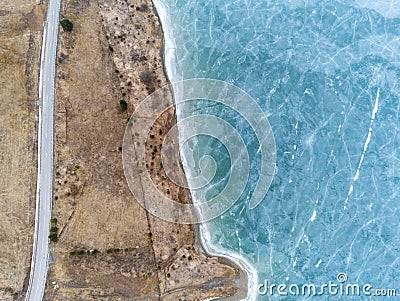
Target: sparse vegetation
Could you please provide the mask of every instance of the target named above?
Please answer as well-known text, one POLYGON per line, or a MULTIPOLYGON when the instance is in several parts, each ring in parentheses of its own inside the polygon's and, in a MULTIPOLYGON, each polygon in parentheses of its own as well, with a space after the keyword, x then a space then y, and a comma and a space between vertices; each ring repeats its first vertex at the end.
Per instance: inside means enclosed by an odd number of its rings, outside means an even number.
POLYGON ((50 235, 48 237, 52 243, 57 243, 58 241, 58 233, 57 220, 56 218, 52 218, 51 221, 50 235))
POLYGON ((127 109, 127 102, 123 99, 121 100, 120 101, 120 107, 122 111, 126 111, 127 109))
POLYGON ((99 253, 101 253, 96 249, 92 250, 74 250, 69 252, 70 256, 74 256, 76 255, 80 256, 85 255, 95 255, 99 253))
POLYGON ((117 253, 121 251, 119 248, 112 248, 107 250, 106 251, 107 254, 117 253))
POLYGON ((73 29, 73 23, 68 19, 64 19, 60 21, 60 24, 64 31, 71 32, 73 29))
POLYGON ((49 236, 50 241, 53 243, 57 243, 58 241, 58 237, 57 233, 51 233, 49 236))
POLYGON ((148 5, 144 3, 143 3, 139 6, 141 7, 137 7, 136 10, 143 12, 149 11, 148 10, 148 5))

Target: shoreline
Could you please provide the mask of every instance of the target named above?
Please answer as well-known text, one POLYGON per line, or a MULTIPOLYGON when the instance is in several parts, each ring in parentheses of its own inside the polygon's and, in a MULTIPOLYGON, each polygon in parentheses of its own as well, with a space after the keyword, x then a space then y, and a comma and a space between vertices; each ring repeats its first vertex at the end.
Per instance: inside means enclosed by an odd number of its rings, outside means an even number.
MULTIPOLYGON (((129 125, 128 118, 143 101, 156 90, 168 84, 162 56, 163 36, 160 21, 150 0, 131 2, 128 8, 125 1, 76 2, 67 0, 63 4, 63 16, 70 19, 74 26, 73 32, 61 32, 58 55, 56 122, 56 153, 53 215, 60 230, 52 255, 53 260, 49 273, 44 300, 106 300, 110 298, 121 300, 205 300, 222 296, 226 297, 235 296, 235 300, 245 299, 245 292, 237 284, 240 276, 238 267, 232 263, 224 264, 219 257, 211 257, 196 251, 193 225, 171 223, 148 212, 134 196, 124 173, 122 152, 127 151, 121 143, 129 125), (121 107, 121 98, 127 102, 126 110, 121 107)), ((160 150, 165 136, 174 124, 175 119, 172 108, 159 116, 159 106, 154 105, 149 113, 156 118, 144 145, 148 170, 158 190, 176 201, 189 202, 189 191, 177 185, 168 178, 164 169, 160 150)), ((137 177, 133 183, 139 189, 143 189, 141 173, 138 169, 137 177)), ((155 200, 159 197, 150 188, 146 193, 146 198, 155 200)), ((140 160, 133 155, 130 165, 140 167, 140 160)), ((166 96, 170 106, 174 104, 169 91, 166 96)))
MULTIPOLYGON (((241 290, 246 291, 246 296, 244 300, 256 300, 256 287, 258 279, 256 271, 247 261, 247 260, 235 254, 229 254, 218 248, 212 248, 211 244, 209 244, 210 238, 210 233, 207 229, 206 225, 202 224, 194 224, 193 228, 195 240, 194 246, 197 252, 202 253, 209 257, 217 256, 219 260, 230 265, 234 265, 239 274, 238 287, 241 290)), ((168 30, 169 19, 167 17, 166 9, 160 0, 152 0, 154 7, 154 12, 160 21, 161 28, 163 36, 163 45, 161 51, 162 62, 164 71, 168 82, 171 83, 171 79, 177 79, 177 75, 176 68, 174 66, 175 45, 171 30, 168 30)), ((226 300, 234 300, 235 294, 234 296, 228 297, 222 297, 226 300)), ((193 198, 191 188, 189 190, 191 201, 193 203, 193 198)), ((176 112, 175 117, 177 120, 179 112, 175 105, 176 112)), ((214 300, 220 299, 219 297, 211 299, 214 300)), ((179 134, 179 126, 178 128, 178 136, 179 134)), ((179 154, 183 157, 183 153, 179 154)), ((175 93, 171 91, 172 95, 175 93)), ((185 171, 184 165, 183 170, 185 171)))

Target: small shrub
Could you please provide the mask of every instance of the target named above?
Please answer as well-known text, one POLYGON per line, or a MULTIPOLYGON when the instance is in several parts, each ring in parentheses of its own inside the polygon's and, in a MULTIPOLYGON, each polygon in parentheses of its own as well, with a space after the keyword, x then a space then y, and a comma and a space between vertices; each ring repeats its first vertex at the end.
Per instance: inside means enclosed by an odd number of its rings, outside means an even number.
POLYGON ((60 21, 60 24, 64 31, 71 32, 73 29, 73 23, 68 19, 64 19, 60 21))
POLYGON ((51 233, 49 236, 49 238, 52 243, 56 243, 58 242, 58 238, 57 233, 51 233))
POLYGON ((138 10, 142 12, 146 12, 148 9, 148 5, 143 3, 144 4, 141 4, 138 10))
POLYGON ((126 111, 127 109, 127 102, 123 99, 121 100, 120 101, 120 106, 122 111, 126 111))
POLYGON ((54 226, 50 228, 50 232, 53 233, 57 233, 58 232, 58 228, 54 226))

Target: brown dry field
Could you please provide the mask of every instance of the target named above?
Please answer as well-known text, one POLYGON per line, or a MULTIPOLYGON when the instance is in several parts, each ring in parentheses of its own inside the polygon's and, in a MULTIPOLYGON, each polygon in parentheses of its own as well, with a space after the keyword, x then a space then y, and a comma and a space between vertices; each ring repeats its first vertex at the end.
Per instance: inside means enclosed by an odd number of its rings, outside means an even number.
POLYGON ((38 73, 42 30, 45 5, 39 5, 33 0, 2 0, 0 4, 0 147, 0 242, 0 299, 5 300, 12 296, 21 299, 28 280, 32 245, 35 208, 36 176, 36 110, 38 73))
MULTIPOLYGON (((75 24, 71 33, 60 30, 58 53, 56 87, 55 137, 55 156, 53 198, 53 217, 57 219, 59 241, 51 246, 51 262, 44 300, 201 300, 217 296, 235 296, 236 300, 245 294, 239 287, 247 284, 245 277, 237 266, 219 258, 206 256, 195 240, 193 227, 165 222, 147 213, 133 198, 123 174, 121 146, 128 119, 138 104, 153 91, 167 83, 162 64, 162 31, 150 1, 126 0, 101 0, 97 1, 65 0, 62 4, 61 18, 69 18, 75 24), (121 111, 120 99, 125 99, 128 104, 128 111, 121 111)), ((149 155, 149 164, 153 163, 152 175, 159 187, 174 199, 183 202, 190 201, 188 191, 175 186, 166 178, 160 164, 160 154, 149 155)), ((169 111, 158 119, 153 128, 154 139, 162 141, 163 137, 160 130, 165 134, 174 122, 174 111, 169 111)))

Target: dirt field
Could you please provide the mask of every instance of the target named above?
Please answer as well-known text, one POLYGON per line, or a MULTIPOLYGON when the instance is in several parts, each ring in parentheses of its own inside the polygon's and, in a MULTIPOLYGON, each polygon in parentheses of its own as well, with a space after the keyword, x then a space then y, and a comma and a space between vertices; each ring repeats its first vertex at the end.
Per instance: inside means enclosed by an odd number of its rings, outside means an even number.
MULTIPOLYGON (((49 271, 45 300, 201 300, 213 297, 247 293, 238 289, 239 269, 231 263, 206 256, 195 246, 193 227, 164 222, 148 214, 134 199, 128 188, 122 167, 121 148, 126 125, 137 104, 153 91, 167 82, 162 65, 162 32, 150 1, 130 1, 102 0, 96 1, 64 0, 61 18, 69 18, 74 25, 72 32, 60 32, 57 73, 56 111, 55 179, 53 193, 53 217, 57 219, 59 241, 53 245, 52 257, 53 261, 49 271), (121 110, 120 100, 126 100, 127 110, 121 110)), ((158 181, 163 190, 177 200, 188 202, 188 192, 175 186, 165 178, 160 166, 159 154, 152 158, 154 164, 153 175, 158 181)), ((162 134, 174 123, 174 112, 170 111, 162 117, 154 128, 154 139, 163 139, 162 134)))
POLYGON ((28 281, 32 246, 35 205, 36 179, 36 129, 35 120, 36 116, 37 84, 42 28, 45 5, 36 5, 36 1, 26 0, 2 0, 0 6, 0 142, 0 208, 0 299, 12 296, 21 297, 24 285, 28 281))

